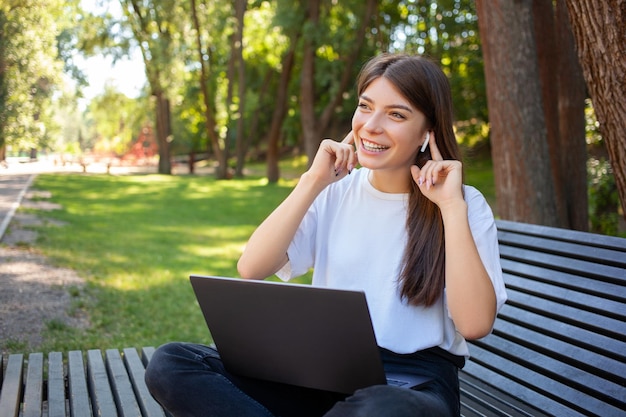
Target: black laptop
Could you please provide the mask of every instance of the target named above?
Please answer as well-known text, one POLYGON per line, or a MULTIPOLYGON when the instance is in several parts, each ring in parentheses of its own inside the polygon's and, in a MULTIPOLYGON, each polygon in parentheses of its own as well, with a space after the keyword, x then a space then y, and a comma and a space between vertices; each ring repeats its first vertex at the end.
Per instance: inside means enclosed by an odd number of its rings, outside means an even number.
POLYGON ((429 381, 429 378, 406 374, 385 374, 376 341, 364 292, 332 289, 287 283, 192 275, 190 280, 213 340, 228 371, 237 375, 323 390, 350 394, 358 389, 379 384, 389 384, 415 389, 429 381))

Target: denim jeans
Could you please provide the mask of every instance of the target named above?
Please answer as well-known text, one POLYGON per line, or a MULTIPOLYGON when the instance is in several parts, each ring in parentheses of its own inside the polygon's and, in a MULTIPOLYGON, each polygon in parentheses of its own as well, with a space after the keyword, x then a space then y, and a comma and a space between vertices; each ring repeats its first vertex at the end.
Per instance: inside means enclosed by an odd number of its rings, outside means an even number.
POLYGON ((410 355, 399 355, 383 350, 381 352, 385 369, 392 371, 407 371, 432 377, 432 381, 418 390, 379 385, 358 390, 350 396, 237 376, 227 373, 216 350, 207 346, 187 343, 170 343, 157 348, 146 370, 145 380, 151 393, 160 404, 176 417, 220 416, 225 417, 309 417, 344 417, 348 416, 361 417, 409 417, 460 416, 458 366, 441 356, 428 351, 420 352, 410 355))

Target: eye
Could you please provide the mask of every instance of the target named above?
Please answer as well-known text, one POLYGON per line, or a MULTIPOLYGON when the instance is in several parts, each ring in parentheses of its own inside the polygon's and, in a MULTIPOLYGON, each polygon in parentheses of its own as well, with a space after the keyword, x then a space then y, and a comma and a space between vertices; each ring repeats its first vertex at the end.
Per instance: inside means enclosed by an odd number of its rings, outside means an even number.
POLYGON ((359 109, 364 110, 368 110, 370 108, 368 104, 364 102, 359 102, 357 106, 359 109))
POLYGON ((407 118, 401 113, 397 112, 392 112, 390 115, 394 118, 403 120, 407 118))

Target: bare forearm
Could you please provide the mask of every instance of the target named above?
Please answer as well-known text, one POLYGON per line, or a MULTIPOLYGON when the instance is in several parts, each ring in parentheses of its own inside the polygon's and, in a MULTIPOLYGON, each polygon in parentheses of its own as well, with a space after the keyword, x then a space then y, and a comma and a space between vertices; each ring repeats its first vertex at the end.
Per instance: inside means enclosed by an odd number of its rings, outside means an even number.
POLYGON ((443 209, 442 214, 445 228, 446 256, 446 293, 449 310, 456 327, 463 336, 468 339, 474 339, 482 337, 490 332, 496 313, 496 299, 492 283, 481 260, 470 230, 467 214, 467 206, 464 201, 460 201, 443 209))
POLYGON ((287 262, 287 249, 295 234, 297 229, 308 209, 323 187, 311 179, 308 175, 304 174, 292 192, 264 221, 255 231, 250 238, 237 265, 241 277, 249 279, 263 279, 273 274, 287 262))

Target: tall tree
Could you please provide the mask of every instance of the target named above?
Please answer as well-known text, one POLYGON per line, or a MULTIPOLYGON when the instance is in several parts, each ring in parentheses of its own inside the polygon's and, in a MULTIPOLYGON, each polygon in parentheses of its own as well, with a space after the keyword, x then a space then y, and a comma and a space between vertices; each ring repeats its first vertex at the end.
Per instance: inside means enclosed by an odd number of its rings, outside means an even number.
POLYGON ((198 55, 198 61, 200 65, 200 77, 199 81, 204 107, 205 126, 207 135, 214 155, 218 162, 216 172, 217 178, 226 178, 227 166, 228 150, 226 146, 220 146, 220 142, 216 130, 217 123, 215 117, 215 105, 214 101, 215 95, 211 87, 209 80, 209 75, 212 58, 211 48, 207 48, 203 45, 202 36, 203 31, 200 25, 197 10, 196 0, 191 0, 191 9, 193 26, 195 31, 196 47, 198 55))
POLYGON ((624 215, 626 219, 626 135, 626 70, 626 0, 565 0, 569 11, 570 21, 585 80, 592 100, 601 133, 608 151, 624 215))
POLYGON ((547 131, 541 96, 540 80, 532 14, 532 5, 530 1, 511 2, 507 0, 486 1, 477 0, 476 5, 483 51, 488 103, 498 213, 502 218, 548 225, 558 225, 557 213, 547 138, 547 131))
POLYGON ((584 108, 585 92, 584 81, 576 55, 567 16, 567 11, 563 14, 564 5, 562 1, 558 5, 556 14, 552 0, 533 0, 533 17, 544 113, 552 174, 557 212, 557 226, 584 230, 588 229, 587 178, 584 108))
POLYGON ((174 58, 174 45, 176 34, 173 12, 177 9, 176 0, 159 1, 155 0, 142 1, 138 0, 120 0, 126 17, 142 53, 151 94, 154 99, 156 128, 156 136, 159 148, 159 155, 158 172, 162 174, 171 174, 171 166, 170 143, 172 139, 171 120, 170 83, 174 58))

